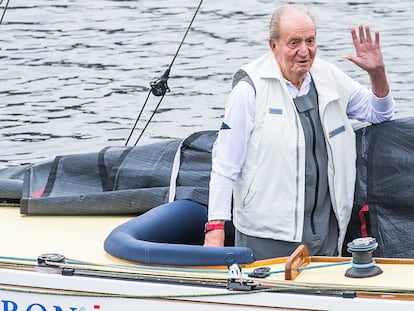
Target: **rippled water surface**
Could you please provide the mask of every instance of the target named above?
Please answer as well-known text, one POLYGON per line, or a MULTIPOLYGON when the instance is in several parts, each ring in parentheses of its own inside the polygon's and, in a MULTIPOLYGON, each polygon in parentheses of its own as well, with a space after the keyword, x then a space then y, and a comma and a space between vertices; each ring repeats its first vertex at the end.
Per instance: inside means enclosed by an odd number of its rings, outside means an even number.
MULTIPOLYGON (((10 0, 10 6, 0 27, 0 166, 34 162, 60 154, 96 151, 107 145, 124 145, 149 92, 149 82, 159 77, 171 63, 200 0, 136 0, 132 1, 98 0, 10 0)), ((183 137, 195 131, 215 129, 219 126, 230 87, 231 75, 239 66, 267 51, 267 30, 270 13, 284 1, 250 0, 226 1, 204 0, 186 40, 173 64, 168 84, 172 90, 165 97, 139 144, 170 138, 183 137)), ((354 65, 342 59, 342 55, 354 52, 348 28, 367 22, 372 29, 380 31, 383 53, 391 86, 397 102, 396 118, 413 115, 414 79, 414 28, 413 24, 414 4, 411 0, 321 0, 317 1, 290 1, 297 3, 307 3, 316 18, 318 29, 318 55, 336 64, 362 83, 369 86, 368 76, 354 65)), ((132 145, 160 98, 151 96, 131 141, 132 145)))

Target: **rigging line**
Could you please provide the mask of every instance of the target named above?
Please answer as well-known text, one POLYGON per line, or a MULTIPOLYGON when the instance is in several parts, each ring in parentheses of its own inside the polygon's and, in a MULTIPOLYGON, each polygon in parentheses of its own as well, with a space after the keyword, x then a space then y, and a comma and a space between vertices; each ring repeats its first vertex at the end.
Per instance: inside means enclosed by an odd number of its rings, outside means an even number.
POLYGON ((175 61, 176 57, 177 57, 180 50, 184 42, 195 19, 195 18, 197 15, 204 0, 200 0, 200 1, 196 10, 188 26, 180 44, 174 57, 173 58, 172 62, 170 63, 169 68, 170 69, 175 61))
POLYGON ((350 264, 352 262, 350 261, 342 261, 344 262, 329 263, 312 266, 306 266, 300 267, 296 270, 299 271, 314 269, 327 268, 337 266, 350 264))
MULTIPOLYGON (((3 9, 2 16, 0 18, 0 25, 1 25, 5 14, 8 7, 9 3, 10 0, 7 0, 7 1, 3 9)), ((3 0, 1 0, 0 3, 1 5, 3 2, 3 0)))
POLYGON ((134 125, 125 144, 126 147, 131 137, 135 130, 144 109, 147 104, 149 97, 151 93, 156 96, 162 96, 162 97, 149 119, 146 123, 134 145, 135 147, 139 141, 144 133, 156 112, 162 101, 166 93, 171 91, 170 90, 167 83, 169 78, 170 71, 186 38, 197 15, 199 11, 204 0, 200 0, 200 1, 187 28, 185 33, 173 58, 170 64, 167 69, 160 78, 150 82, 151 89, 146 99, 134 125))
MULTIPOLYGON (((295 270, 300 272, 305 270, 316 269, 327 268, 342 265, 346 265, 351 263, 351 261, 342 261, 344 262, 339 262, 322 264, 313 266, 305 266, 299 267, 295 270)), ((276 274, 285 273, 285 269, 281 269, 277 270, 271 271, 265 273, 265 275, 269 275, 276 274)))
POLYGON ((94 271, 107 271, 111 268, 117 269, 114 271, 108 271, 110 272, 117 273, 118 272, 126 274, 125 271, 130 271, 130 275, 137 275, 146 271, 148 275, 155 274, 158 272, 176 272, 193 273, 224 274, 228 274, 228 269, 206 269, 194 267, 194 268, 187 267, 167 266, 153 266, 155 265, 148 266, 136 264, 107 264, 91 263, 67 258, 67 261, 64 263, 49 262, 47 261, 45 262, 51 265, 82 270, 87 271, 89 270, 94 271))
POLYGON ((133 127, 126 141, 124 146, 127 146, 138 123, 140 119, 147 102, 150 96, 151 92, 151 89, 148 93, 148 94, 143 106, 142 107, 135 122, 133 127))
POLYGON ((162 101, 165 95, 164 93, 159 101, 157 105, 153 111, 150 117, 146 123, 140 134, 135 143, 134 146, 136 146, 139 141, 144 133, 146 129, 149 125, 149 124, 152 120, 162 101))

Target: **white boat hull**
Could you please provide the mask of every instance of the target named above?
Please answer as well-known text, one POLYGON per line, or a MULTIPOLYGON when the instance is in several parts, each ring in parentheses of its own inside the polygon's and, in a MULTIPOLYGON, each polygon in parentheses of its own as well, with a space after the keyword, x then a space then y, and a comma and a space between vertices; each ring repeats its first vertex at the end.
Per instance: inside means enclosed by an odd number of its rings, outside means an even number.
MULTIPOLYGON (((21 216, 16 208, 1 208, 2 224, 0 228, 0 244, 4 250, 0 253, 0 311, 128 311, 165 309, 174 311, 198 310, 253 310, 288 309, 319 310, 414 310, 414 261, 400 262, 382 265, 384 273, 378 276, 361 280, 354 280, 344 277, 347 266, 330 265, 332 261, 327 263, 327 268, 302 271, 295 281, 285 281, 284 273, 274 274, 265 278, 252 278, 253 282, 260 286, 249 291, 227 290, 228 276, 227 267, 196 267, 192 268, 143 266, 118 260, 105 253, 103 249, 103 241, 112 228, 128 219, 127 217, 93 217, 21 216), (74 269, 74 273, 62 274, 60 269, 37 268, 37 257, 50 251, 63 254, 69 258, 82 258, 82 261, 67 259, 62 268, 74 269), (349 291, 360 292, 374 293, 374 297, 366 298, 359 295, 354 298, 344 298, 343 293, 349 291), (403 293, 403 297, 396 297, 395 290, 403 293), (387 294, 383 296, 377 292, 384 290, 387 294)), ((274 272, 284 270, 284 261, 280 259, 263 262, 256 262, 254 266, 245 265, 243 273, 250 271, 257 267, 270 266, 274 272)), ((315 260, 308 265, 326 265, 315 260)), ((343 258, 338 260, 350 260, 343 258)))
POLYGON ((329 295, 313 293, 311 294, 262 291, 250 291, 246 292, 230 291, 224 287, 203 285, 187 285, 153 281, 127 280, 78 276, 66 276, 55 274, 7 269, 0 269, 1 288, 0 293, 0 311, 98 311, 121 310, 125 311, 148 310, 189 310, 252 310, 283 309, 287 308, 313 310, 414 310, 414 301, 392 300, 377 298, 345 298, 339 293, 329 295))

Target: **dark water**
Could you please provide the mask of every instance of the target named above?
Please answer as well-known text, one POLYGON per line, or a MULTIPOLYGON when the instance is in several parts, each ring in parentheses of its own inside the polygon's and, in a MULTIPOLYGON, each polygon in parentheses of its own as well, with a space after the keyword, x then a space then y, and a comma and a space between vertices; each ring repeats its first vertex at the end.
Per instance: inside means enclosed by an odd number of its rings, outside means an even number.
MULTIPOLYGON (((60 154, 96 151, 107 145, 124 145, 137 116, 148 95, 150 81, 160 76, 170 64, 200 0, 117 1, 113 0, 12 0, 0 30, 0 166, 35 162, 60 154)), ((173 65, 169 81, 171 93, 167 94, 139 144, 170 138, 184 137, 192 132, 217 128, 221 120, 232 73, 241 65, 267 50, 267 28, 270 15, 283 1, 252 0, 222 1, 204 0, 192 28, 173 65)), ((373 30, 379 30, 390 83, 397 101, 396 119, 414 114, 413 102, 414 92, 414 26, 412 20, 414 4, 411 0, 394 1, 390 0, 324 0, 318 1, 290 1, 308 4, 317 20, 319 56, 332 61, 362 83, 368 85, 368 76, 353 64, 341 59, 342 55, 354 52, 348 28, 367 22, 373 30)), ((151 95, 142 121, 148 119, 159 99, 151 95)), ((139 131, 130 139, 133 145, 139 131)), ((142 128, 144 122, 140 122, 137 128, 142 128)))

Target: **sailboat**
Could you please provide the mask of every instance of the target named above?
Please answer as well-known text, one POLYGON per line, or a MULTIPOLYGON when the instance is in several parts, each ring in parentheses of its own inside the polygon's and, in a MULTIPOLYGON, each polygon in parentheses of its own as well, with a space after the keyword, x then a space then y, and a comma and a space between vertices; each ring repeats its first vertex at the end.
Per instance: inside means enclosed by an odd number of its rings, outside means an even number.
MULTIPOLYGON (((111 146, 89 154, 58 155, 51 160, 15 167, 0 169, 1 226, 0 233, 0 311, 54 311, 131 310, 157 308, 173 310, 282 310, 290 309, 313 310, 362 310, 381 309, 412 310, 414 306, 414 248, 410 236, 414 222, 410 207, 412 201, 414 119, 407 118, 357 130, 358 170, 354 209, 343 257, 311 257, 303 244, 289 257, 256 260, 251 249, 233 246, 232 235, 234 229, 231 223, 226 224, 226 247, 202 247, 203 228, 207 215, 208 178, 211 167, 211 148, 217 133, 213 131, 197 132, 185 138, 140 146, 111 146), (173 203, 183 200, 190 202, 184 210, 173 203)), ((161 78, 152 82, 150 92, 156 96, 164 96, 168 89, 167 83, 170 66, 161 78)))
POLYGON ((240 310, 284 309, 329 310, 392 308, 411 310, 414 304, 414 260, 412 255, 413 243, 408 234, 412 231, 413 217, 409 211, 412 200, 413 159, 411 154, 414 119, 409 117, 357 130, 358 154, 358 174, 353 218, 350 223, 345 257, 312 257, 303 245, 290 256, 257 261, 249 248, 232 246, 232 223, 226 224, 228 240, 225 247, 202 247, 203 226, 208 216, 204 204, 208 190, 209 158, 216 131, 197 132, 182 140, 174 140, 135 147, 110 147, 95 153, 61 156, 39 163, 0 170, 0 194, 2 198, 0 236, 0 310, 133 310, 150 307, 178 309, 240 310), (358 208, 363 201, 368 202, 369 210, 358 208), (192 203, 185 206, 173 203, 183 200, 192 203), (361 214, 369 221, 361 222, 361 214), (177 169, 174 163, 182 163, 177 169))

